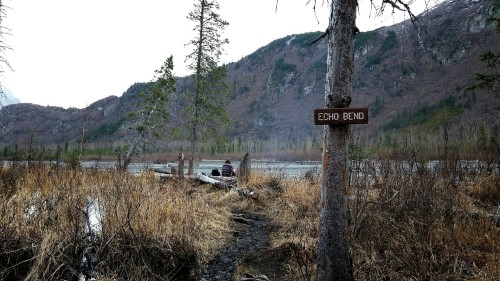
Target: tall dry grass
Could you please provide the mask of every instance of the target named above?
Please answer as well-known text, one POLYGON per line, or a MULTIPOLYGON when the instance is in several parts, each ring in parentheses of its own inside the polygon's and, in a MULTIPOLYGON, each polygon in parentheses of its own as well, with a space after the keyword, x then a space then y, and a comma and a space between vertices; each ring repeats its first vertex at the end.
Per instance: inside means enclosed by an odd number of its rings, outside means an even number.
MULTIPOLYGON (((357 278, 363 280, 463 280, 467 279, 482 280, 492 280, 500 277, 500 261, 499 257, 500 247, 496 241, 500 241, 500 231, 489 211, 476 204, 475 198, 468 195, 469 187, 486 178, 494 177, 497 185, 499 184, 499 174, 483 173, 464 174, 460 182, 449 174, 452 169, 443 169, 446 164, 449 168, 453 163, 441 162, 442 167, 426 168, 423 163, 416 163, 413 172, 406 172, 412 163, 383 161, 376 168, 379 181, 376 186, 357 186, 361 197, 353 203, 355 221, 352 236, 352 246, 357 278)), ((463 168, 454 166, 455 171, 463 168)), ((494 192, 487 196, 496 196, 494 192)))
MULTIPOLYGON (((467 166, 463 162, 452 159, 435 162, 424 161, 413 151, 407 151, 412 157, 400 155, 398 160, 352 161, 349 196, 351 221, 348 236, 355 273, 356 280, 500 280, 500 201, 499 196, 500 176, 496 170, 467 166)), ((256 198, 241 199, 241 204, 267 214, 272 220, 271 246, 276 253, 286 248, 289 255, 282 260, 287 273, 281 280, 315 280, 319 225, 319 206, 320 182, 317 173, 301 179, 285 179, 279 174, 253 174, 249 184, 254 192, 259 193, 256 198)))
POLYGON ((184 182, 162 182, 151 173, 135 176, 128 173, 109 171, 58 170, 43 166, 27 168, 15 167, 0 170, 0 280, 48 280, 75 279, 82 270, 82 259, 85 255, 99 258, 94 265, 101 279, 116 280, 193 280, 204 264, 217 253, 231 235, 228 229, 228 208, 220 203, 222 197, 210 192, 210 188, 197 188, 195 184, 184 182), (102 213, 102 233, 94 242, 85 235, 85 205, 88 197, 98 199, 102 213))
MULTIPOLYGON (((272 272, 278 280, 311 280, 315 274, 316 251, 319 232, 319 194, 318 175, 313 173, 302 179, 296 179, 286 178, 283 173, 252 173, 249 180, 245 187, 253 193, 252 197, 238 196, 236 192, 230 192, 233 196, 231 201, 234 208, 238 207, 256 213, 267 216, 270 220, 272 225, 269 239, 270 249, 264 250, 259 259, 266 259, 266 271, 272 272)), ((238 272, 255 271, 251 268, 245 268, 245 264, 239 264, 238 272)))
MULTIPOLYGON (((291 179, 279 173, 269 174, 252 173, 248 182, 243 187, 253 192, 253 196, 242 196, 234 190, 225 191, 185 181, 162 182, 151 173, 135 176, 128 173, 109 171, 59 170, 42 166, 28 168, 16 167, 0 170, 0 279, 52 280, 74 278, 81 269, 81 260, 85 253, 98 253, 97 269, 102 280, 193 280, 201 269, 231 238, 229 214, 233 208, 266 215, 272 223, 269 248, 265 256, 280 262, 271 264, 279 266, 282 280, 314 280, 316 272, 316 251, 318 245, 320 176, 314 172, 303 178, 291 179), (98 199, 104 211, 102 236, 93 244, 84 234, 84 208, 88 196, 98 199)), ((418 151, 409 149, 389 159, 351 162, 351 174, 349 196, 351 222, 348 236, 356 280, 498 280, 500 276, 500 232, 498 218, 500 177, 497 170, 465 166, 458 157, 432 163, 419 156, 418 151)))

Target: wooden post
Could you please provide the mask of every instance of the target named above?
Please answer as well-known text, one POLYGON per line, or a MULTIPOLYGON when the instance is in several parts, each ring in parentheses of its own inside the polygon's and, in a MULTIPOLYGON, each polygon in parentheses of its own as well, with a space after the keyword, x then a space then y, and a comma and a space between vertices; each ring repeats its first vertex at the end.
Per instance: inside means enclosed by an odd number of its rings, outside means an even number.
POLYGON ((188 171, 188 175, 194 175, 194 165, 193 156, 190 156, 189 159, 188 171))
POLYGON ((251 161, 249 157, 249 153, 247 152, 242 159, 238 170, 238 181, 242 183, 246 183, 248 182, 251 171, 251 161))
POLYGON ((184 176, 184 157, 183 153, 180 152, 178 155, 178 167, 177 174, 179 178, 183 178, 184 176))

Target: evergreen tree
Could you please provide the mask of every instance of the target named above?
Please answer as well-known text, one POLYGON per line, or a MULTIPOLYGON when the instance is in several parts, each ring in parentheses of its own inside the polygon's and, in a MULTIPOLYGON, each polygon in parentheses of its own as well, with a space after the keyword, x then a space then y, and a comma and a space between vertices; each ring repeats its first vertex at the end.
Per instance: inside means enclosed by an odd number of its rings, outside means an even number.
POLYGON ((194 10, 190 12, 187 18, 195 23, 194 31, 196 35, 187 45, 192 46, 192 50, 187 56, 185 60, 189 62, 188 66, 189 70, 193 71, 193 85, 187 96, 187 99, 190 105, 185 109, 188 116, 189 123, 187 126, 191 143, 190 152, 192 158, 196 152, 196 147, 199 139, 216 138, 221 137, 218 133, 223 126, 229 124, 229 118, 222 101, 230 94, 231 89, 226 79, 227 73, 227 69, 222 66, 218 66, 219 60, 223 52, 223 46, 229 42, 228 39, 223 39, 221 33, 229 23, 223 20, 218 13, 220 7, 216 0, 195 0, 194 10))
POLYGON ((131 113, 130 116, 136 120, 131 127, 135 131, 135 135, 125 157, 122 168, 126 168, 131 161, 132 155, 139 144, 145 142, 148 136, 159 138, 162 136, 169 119, 169 113, 166 106, 169 101, 170 94, 175 92, 175 80, 172 73, 173 69, 173 58, 171 55, 163 64, 159 70, 155 70, 155 76, 148 90, 139 94, 140 103, 143 107, 139 111, 131 113))

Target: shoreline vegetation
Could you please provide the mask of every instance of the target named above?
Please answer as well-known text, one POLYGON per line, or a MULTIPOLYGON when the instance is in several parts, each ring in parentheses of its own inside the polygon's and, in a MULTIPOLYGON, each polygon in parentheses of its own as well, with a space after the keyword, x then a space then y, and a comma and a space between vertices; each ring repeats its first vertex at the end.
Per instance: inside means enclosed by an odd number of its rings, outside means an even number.
MULTIPOLYGON (((89 170, 45 164, 33 160, 30 165, 12 165, 0 168, 0 280, 75 280, 90 267, 100 280, 197 280, 210 260, 214 259, 234 238, 235 233, 231 223, 231 211, 239 210, 265 217, 270 223, 269 243, 266 256, 252 257, 259 260, 286 252, 271 270, 280 273, 280 280, 315 280, 319 225, 320 176, 317 170, 297 178, 287 178, 281 173, 252 172, 247 183, 238 187, 251 191, 252 196, 242 196, 236 189, 222 190, 194 180, 173 178, 163 181, 149 170, 138 175, 118 170, 89 170), (102 216, 100 234, 90 237, 84 230, 89 213, 85 207, 90 197, 98 200, 102 216)), ((348 236, 356 280, 497 280, 500 276, 500 177, 497 155, 493 153, 477 158, 487 164, 472 169, 460 164, 462 159, 474 158, 442 150, 438 163, 430 169, 421 150, 413 145, 378 154, 372 161, 364 161, 366 152, 351 150, 351 175, 348 195, 351 220, 348 236)), ((262 274, 262 270, 238 260, 233 280, 240 280, 245 273, 262 274)))

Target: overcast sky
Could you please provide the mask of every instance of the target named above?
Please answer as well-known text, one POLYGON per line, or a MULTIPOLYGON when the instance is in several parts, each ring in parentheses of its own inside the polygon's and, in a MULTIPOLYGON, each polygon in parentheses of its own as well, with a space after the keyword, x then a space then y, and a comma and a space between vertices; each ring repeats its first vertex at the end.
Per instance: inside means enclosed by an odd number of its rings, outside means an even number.
MULTIPOLYGON (((12 49, 6 55, 14 71, 6 70, 1 80, 3 85, 23 102, 54 106, 83 108, 98 100, 111 95, 120 96, 132 83, 150 81, 154 73, 168 56, 174 55, 174 75, 183 76, 188 74, 184 62, 187 51, 185 45, 194 35, 193 31, 194 23, 185 18, 193 8, 193 0, 31 0, 6 0, 1 3, 9 7, 4 25, 11 30, 6 40, 12 49)), ((226 53, 221 62, 226 63, 236 61, 276 39, 293 34, 325 30, 328 22, 328 7, 320 5, 324 0, 318 0, 317 12, 313 13, 312 4, 306 5, 309 0, 281 0, 276 10, 276 0, 219 0, 221 17, 230 23, 223 35, 231 41, 225 48, 226 53)), ((394 24, 405 18, 399 14, 395 16, 390 13, 377 17, 367 9, 359 11, 357 24, 361 31, 372 30, 381 26, 394 24)), ((442 0, 413 0, 421 7, 415 7, 415 11, 421 13, 424 2, 430 2, 431 6, 442 0)), ((360 0, 360 8, 369 8, 369 0, 360 0)))

